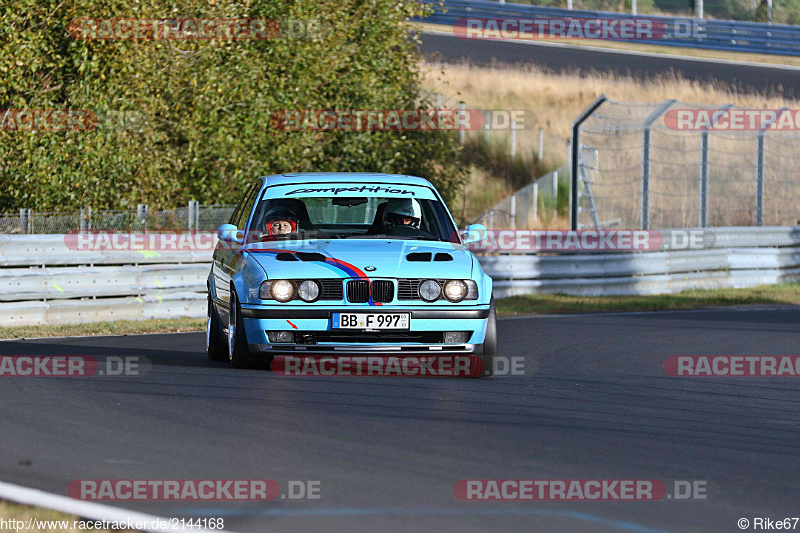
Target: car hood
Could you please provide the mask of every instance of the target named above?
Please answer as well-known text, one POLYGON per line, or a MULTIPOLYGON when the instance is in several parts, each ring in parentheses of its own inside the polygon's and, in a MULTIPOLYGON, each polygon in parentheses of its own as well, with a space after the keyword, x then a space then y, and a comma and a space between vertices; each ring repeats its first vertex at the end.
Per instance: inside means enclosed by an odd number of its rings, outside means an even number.
POLYGON ((337 239, 332 240, 250 243, 244 248, 262 266, 270 278, 284 278, 295 279, 303 277, 314 278, 349 277, 394 278, 448 278, 469 279, 472 275, 472 254, 461 245, 444 242, 386 239, 337 239))

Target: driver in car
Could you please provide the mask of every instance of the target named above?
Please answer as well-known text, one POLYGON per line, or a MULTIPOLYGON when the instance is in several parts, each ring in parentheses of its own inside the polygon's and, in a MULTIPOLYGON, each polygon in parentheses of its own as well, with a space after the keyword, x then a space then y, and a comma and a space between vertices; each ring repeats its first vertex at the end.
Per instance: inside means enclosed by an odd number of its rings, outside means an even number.
POLYGON ((385 229, 388 231, 398 227, 406 227, 420 229, 422 213, 419 203, 415 199, 401 198, 395 198, 388 201, 384 210, 382 220, 385 229))
POLYGON ((298 221, 296 216, 290 211, 286 209, 276 209, 268 212, 265 217, 267 220, 265 226, 268 235, 282 235, 296 233, 297 231, 298 221))

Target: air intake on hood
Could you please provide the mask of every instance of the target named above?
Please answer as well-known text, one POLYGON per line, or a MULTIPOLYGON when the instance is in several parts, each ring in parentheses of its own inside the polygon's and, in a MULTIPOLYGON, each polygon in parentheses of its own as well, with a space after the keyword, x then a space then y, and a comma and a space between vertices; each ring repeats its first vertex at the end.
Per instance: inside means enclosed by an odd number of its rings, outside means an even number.
POLYGON ((448 253, 436 253, 434 259, 434 261, 452 261, 453 257, 448 253))
POLYGON ((406 259, 411 262, 424 262, 431 261, 433 255, 429 252, 414 252, 407 254, 406 259))
POLYGON ((296 256, 303 261, 315 261, 324 262, 326 258, 324 254, 313 252, 296 252, 296 256))
POLYGON ((276 254, 276 260, 281 261, 298 261, 298 260, 293 254, 284 252, 283 252, 276 254))

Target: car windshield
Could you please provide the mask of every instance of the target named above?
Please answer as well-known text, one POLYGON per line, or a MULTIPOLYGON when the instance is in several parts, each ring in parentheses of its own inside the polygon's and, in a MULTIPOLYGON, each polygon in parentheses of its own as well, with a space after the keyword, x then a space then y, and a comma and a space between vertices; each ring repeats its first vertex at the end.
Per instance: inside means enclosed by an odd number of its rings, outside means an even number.
POLYGON ((459 242, 456 231, 442 203, 434 199, 403 198, 374 196, 347 197, 333 195, 297 198, 263 198, 254 212, 250 229, 251 240, 279 240, 289 238, 317 238, 332 239, 355 238, 387 238, 459 242))

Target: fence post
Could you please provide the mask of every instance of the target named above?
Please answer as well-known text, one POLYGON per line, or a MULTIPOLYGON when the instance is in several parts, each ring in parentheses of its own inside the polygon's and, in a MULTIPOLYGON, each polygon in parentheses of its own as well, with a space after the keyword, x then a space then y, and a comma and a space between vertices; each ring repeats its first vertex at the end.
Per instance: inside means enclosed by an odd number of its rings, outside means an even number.
POLYGON ((147 204, 137 204, 137 220, 142 226, 146 231, 147 228, 148 208, 147 204))
POLYGON ((554 218, 557 217, 558 211, 558 171, 554 170, 552 173, 552 187, 553 191, 554 211, 554 218))
POLYGON ((541 128, 539 128, 538 133, 538 160, 540 163, 543 159, 544 143, 544 130, 541 128))
POLYGON ((488 229, 493 229, 494 227, 494 210, 490 209, 488 213, 488 229))
POLYGON ((459 140, 462 145, 465 141, 465 131, 466 109, 466 104, 462 101, 459 105, 459 140))
POLYGON ((190 200, 188 204, 188 228, 186 228, 190 230, 194 229, 194 225, 196 210, 196 205, 194 200, 190 200))
POLYGON ((510 205, 511 225, 511 229, 516 229, 516 194, 513 194, 510 198, 510 205))
POLYGON ((641 191, 641 229, 645 230, 649 229, 650 219, 650 149, 651 126, 666 110, 677 101, 673 99, 664 102, 644 121, 642 160, 641 191))
POLYGON ((701 152, 700 175, 700 203, 699 207, 700 227, 707 228, 708 219, 708 164, 709 166, 708 158, 709 136, 708 131, 703 131, 701 135, 701 152))
POLYGON ((760 129, 757 135, 757 157, 756 180, 755 213, 755 226, 762 226, 763 222, 764 194, 764 134, 763 129, 760 129))
POLYGON ((21 208, 19 218, 19 226, 21 234, 26 234, 30 232, 30 208, 21 208))
POLYGON ((484 133, 484 139, 487 147, 490 141, 490 127, 491 111, 483 111, 484 119, 484 127, 483 125, 484 133))
MULTIPOLYGON (((699 209, 700 227, 706 228, 708 225, 708 205, 709 199, 708 195, 709 185, 709 132, 706 130, 701 133, 701 151, 700 174, 700 187, 699 196, 700 200, 699 209)), ((717 112, 713 116, 712 122, 715 126, 722 114, 717 112)), ((719 111, 730 109, 734 104, 728 104, 719 108, 719 111)))
POLYGON ((532 199, 533 207, 532 205, 533 221, 534 227, 538 222, 538 183, 534 182, 532 188, 532 199))
MULTIPOLYGON (((569 170, 569 179, 568 202, 568 207, 570 223, 572 223, 573 217, 573 196, 578 193, 573 190, 572 170, 572 166, 570 163, 569 170)), ((567 141, 567 161, 571 161, 572 151, 572 140, 570 137, 567 141)), ((575 217, 576 223, 577 221, 577 217, 575 217)))
POLYGON ((510 157, 515 157, 516 133, 516 122, 513 118, 510 122, 510 157))
POLYGON ((705 18, 704 17, 704 4, 703 0, 695 0, 695 10, 696 18, 701 19, 705 18))
MULTIPOLYGON (((578 230, 578 186, 577 182, 578 178, 579 150, 579 139, 580 127, 585 120, 604 103, 607 99, 605 95, 601 94, 590 106, 586 108, 572 124, 572 134, 570 144, 570 224, 572 230, 578 230)), ((571 9, 571 0, 569 9, 571 9)))
POLYGON ((632 0, 632 5, 631 14, 633 15, 637 15, 637 0, 632 0))
POLYGON ((755 226, 763 226, 764 194, 764 169, 765 159, 764 155, 765 131, 780 119, 788 109, 784 107, 779 110, 774 119, 769 119, 765 121, 759 130, 757 136, 757 157, 756 180, 755 215, 755 226))

